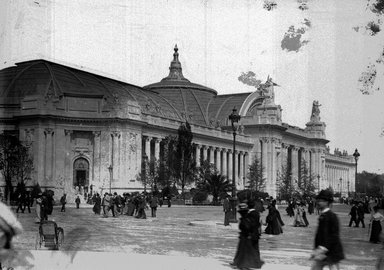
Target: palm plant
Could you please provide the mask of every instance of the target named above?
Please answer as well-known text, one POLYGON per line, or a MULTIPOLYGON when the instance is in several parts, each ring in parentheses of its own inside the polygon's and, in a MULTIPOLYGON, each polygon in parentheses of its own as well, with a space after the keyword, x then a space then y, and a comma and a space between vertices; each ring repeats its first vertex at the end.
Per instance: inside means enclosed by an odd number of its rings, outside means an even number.
POLYGON ((206 191, 209 194, 213 196, 213 204, 216 205, 218 204, 220 195, 225 194, 230 191, 232 190, 232 185, 231 183, 225 176, 218 173, 213 173, 208 177, 203 181, 199 183, 197 188, 202 191, 206 191))

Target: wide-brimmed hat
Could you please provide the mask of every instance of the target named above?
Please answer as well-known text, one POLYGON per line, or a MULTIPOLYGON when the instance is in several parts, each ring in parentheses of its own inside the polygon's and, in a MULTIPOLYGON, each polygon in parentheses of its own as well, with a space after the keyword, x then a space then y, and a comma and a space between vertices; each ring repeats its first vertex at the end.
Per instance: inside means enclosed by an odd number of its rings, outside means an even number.
POLYGON ((247 203, 241 203, 238 205, 239 211, 248 211, 249 209, 247 203))
POLYGON ((333 193, 329 190, 321 190, 317 196, 316 197, 317 200, 324 200, 329 202, 333 202, 333 193))

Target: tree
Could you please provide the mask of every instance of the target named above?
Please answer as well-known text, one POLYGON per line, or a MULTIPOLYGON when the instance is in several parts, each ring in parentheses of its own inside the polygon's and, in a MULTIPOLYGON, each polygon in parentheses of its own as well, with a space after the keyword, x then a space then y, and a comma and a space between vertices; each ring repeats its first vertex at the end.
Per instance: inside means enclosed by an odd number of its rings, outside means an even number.
POLYGON ((29 150, 30 146, 26 143, 22 143, 16 136, 4 134, 0 134, 0 169, 6 184, 5 189, 5 195, 8 202, 10 201, 10 198, 13 191, 13 183, 15 182, 24 184, 31 177, 31 173, 33 169, 33 160, 30 155, 29 150))
POLYGON ((278 190, 280 199, 288 201, 292 197, 295 192, 292 182, 292 176, 290 166, 287 166, 283 165, 281 171, 281 172, 278 177, 278 190))
POLYGON ((309 168, 306 161, 303 158, 301 161, 300 172, 297 184, 298 190, 302 198, 306 198, 314 196, 316 187, 315 186, 314 182, 315 178, 314 176, 310 174, 309 168))
POLYGON ((206 182, 211 176, 213 174, 217 172, 217 170, 214 164, 211 163, 207 160, 202 160, 200 166, 201 167, 196 168, 194 177, 197 184, 198 185, 206 182))
POLYGON ((184 199, 184 192, 185 186, 193 182, 194 171, 196 167, 196 163, 193 157, 193 147, 192 143, 193 135, 191 131, 191 127, 187 121, 185 124, 181 124, 178 130, 178 134, 176 146, 176 151, 175 155, 177 160, 173 164, 173 169, 175 173, 175 180, 179 186, 181 186, 183 197, 184 199))
POLYGON ((169 187, 174 183, 173 179, 175 178, 176 174, 175 169, 175 165, 177 157, 175 155, 176 152, 177 138, 176 136, 171 136, 171 135, 166 137, 163 141, 163 157, 160 162, 159 165, 159 177, 157 183, 158 188, 165 189, 163 188, 169 187))
POLYGON ((201 181, 198 185, 197 189, 201 191, 204 191, 213 196, 213 205, 217 205, 219 201, 219 197, 222 196, 228 192, 232 190, 232 184, 228 181, 226 177, 216 172, 212 174, 211 173, 210 177, 206 178, 205 181, 201 181))
POLYGON ((147 185, 149 187, 150 187, 152 192, 156 190, 157 188, 156 184, 159 178, 159 161, 155 159, 150 161, 146 158, 145 158, 142 163, 142 168, 141 172, 137 175, 137 181, 141 182, 144 186, 144 192, 146 192, 147 185))
POLYGON ((253 191, 264 191, 266 183, 266 179, 264 176, 264 172, 265 168, 263 167, 261 162, 259 158, 255 155, 255 157, 253 161, 249 166, 249 170, 248 177, 249 181, 248 182, 249 186, 248 188, 253 191))

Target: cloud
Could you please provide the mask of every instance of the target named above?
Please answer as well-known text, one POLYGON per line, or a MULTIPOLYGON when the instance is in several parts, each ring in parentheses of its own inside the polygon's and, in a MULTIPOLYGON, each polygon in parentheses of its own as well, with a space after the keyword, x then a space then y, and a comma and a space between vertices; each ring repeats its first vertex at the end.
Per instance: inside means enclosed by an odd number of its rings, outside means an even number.
POLYGON ((256 79, 256 74, 254 72, 250 71, 246 72, 248 73, 241 72, 243 73, 238 77, 238 80, 247 85, 256 87, 256 88, 260 85, 261 81, 256 79))

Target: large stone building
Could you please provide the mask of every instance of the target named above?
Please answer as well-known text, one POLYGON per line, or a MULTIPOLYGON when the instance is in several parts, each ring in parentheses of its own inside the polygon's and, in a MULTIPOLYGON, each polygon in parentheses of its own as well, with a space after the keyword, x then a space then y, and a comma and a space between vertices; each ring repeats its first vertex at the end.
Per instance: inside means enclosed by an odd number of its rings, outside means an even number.
POLYGON ((142 189, 141 183, 136 180, 144 156, 161 159, 163 154, 163 139, 170 134, 175 134, 181 123, 188 121, 192 128, 196 162, 207 159, 216 166, 219 171, 231 180, 235 170, 237 189, 243 189, 247 184, 248 166, 257 155, 261 159, 267 181, 266 190, 271 196, 277 196, 277 180, 283 166, 289 166, 294 181, 298 180, 301 163, 305 160, 321 188, 332 186, 335 191, 341 190, 345 194, 349 191, 354 191, 355 183, 353 158, 345 153, 341 155, 332 155, 326 147, 325 124, 320 121, 319 103, 315 100, 309 120, 304 129, 287 124, 282 121, 282 109, 274 101, 274 84, 270 78, 254 92, 249 93, 218 95, 215 90, 191 82, 183 76, 176 46, 168 75, 159 82, 143 87, 136 86, 87 72, 68 66, 44 60, 22 62, 0 71, 0 131, 17 135, 21 140, 30 142, 34 165, 30 183, 38 182, 42 187, 55 190, 58 197, 63 192, 73 195, 78 187, 100 191, 111 189, 120 193, 142 189), (236 152, 232 153, 233 139, 231 124, 228 118, 234 107, 238 109, 241 119, 236 142, 236 152), (232 166, 234 158, 236 166, 232 166))

